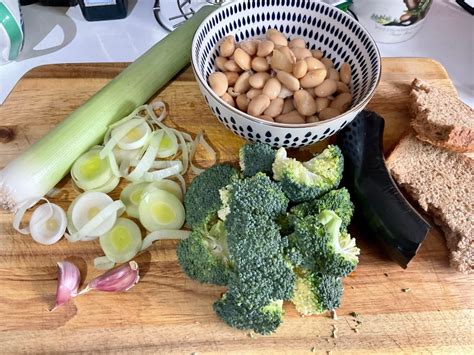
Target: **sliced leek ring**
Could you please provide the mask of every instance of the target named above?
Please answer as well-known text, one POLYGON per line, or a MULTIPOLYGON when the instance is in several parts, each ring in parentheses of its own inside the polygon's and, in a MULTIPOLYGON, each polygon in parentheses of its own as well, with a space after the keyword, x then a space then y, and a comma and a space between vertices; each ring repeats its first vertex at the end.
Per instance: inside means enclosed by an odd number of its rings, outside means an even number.
POLYGON ((112 176, 110 180, 103 185, 93 189, 89 190, 90 191, 94 191, 106 193, 109 193, 115 189, 118 185, 120 181, 120 178, 116 176, 112 176))
POLYGON ((78 158, 74 163, 71 169, 71 176, 75 184, 80 188, 85 191, 99 188, 109 182, 113 176, 112 170, 108 159, 102 159, 100 156, 101 147, 95 147, 90 150, 78 158))
POLYGON ((122 175, 128 180, 134 182, 139 181, 142 176, 151 168, 156 158, 160 143, 163 136, 163 132, 156 132, 151 135, 150 141, 148 147, 136 166, 131 173, 122 175))
POLYGON ((34 211, 29 222, 30 231, 32 238, 37 242, 44 245, 50 245, 59 241, 66 231, 67 221, 66 214, 62 208, 55 204, 49 203, 38 206, 34 211))
MULTIPOLYGON (((145 120, 134 118, 130 122, 140 121, 141 123, 131 129, 129 129, 127 133, 118 141, 118 147, 125 150, 131 150, 138 149, 142 147, 146 144, 149 137, 152 131, 150 127, 145 120)), ((115 128, 112 132, 112 136, 115 130, 117 130, 120 128, 115 128)))
POLYGON ((173 131, 169 130, 165 131, 159 145, 159 148, 157 153, 157 157, 160 158, 167 158, 172 156, 176 154, 178 150, 179 146, 178 145, 177 138, 173 131))
POLYGON ((140 182, 138 183, 134 183, 130 184, 123 189, 120 195, 120 199, 126 207, 126 213, 131 217, 139 219, 139 214, 138 207, 145 189, 150 183, 144 182, 140 182))
POLYGON ((112 151, 116 161, 118 165, 119 164, 123 161, 133 161, 139 158, 141 153, 141 149, 127 150, 116 147, 112 151))
POLYGON ((146 236, 143 240, 141 249, 142 251, 146 249, 151 246, 154 241, 161 240, 180 240, 188 238, 191 232, 187 230, 160 230, 151 233, 146 236))
POLYGON ((68 213, 69 220, 68 228, 70 235, 66 238, 73 242, 80 240, 92 240, 108 232, 114 225, 118 216, 123 213, 125 207, 121 201, 114 201, 107 194, 100 192, 94 192, 90 191, 82 194, 77 197, 70 206, 68 213))
POLYGON ((147 185, 144 191, 144 193, 148 193, 157 190, 163 190, 168 192, 174 195, 182 202, 183 200, 183 192, 181 186, 175 181, 167 179, 163 179, 161 180, 157 180, 147 185))
POLYGON ((100 245, 106 257, 111 261, 117 263, 122 263, 130 260, 141 250, 142 240, 140 229, 136 223, 126 218, 118 218, 116 223, 110 231, 100 237, 100 245))
POLYGON ((184 206, 176 196, 169 192, 162 190, 154 190, 144 195, 139 205, 139 219, 141 223, 147 230, 151 232, 164 229, 179 229, 184 225, 185 215, 184 206))

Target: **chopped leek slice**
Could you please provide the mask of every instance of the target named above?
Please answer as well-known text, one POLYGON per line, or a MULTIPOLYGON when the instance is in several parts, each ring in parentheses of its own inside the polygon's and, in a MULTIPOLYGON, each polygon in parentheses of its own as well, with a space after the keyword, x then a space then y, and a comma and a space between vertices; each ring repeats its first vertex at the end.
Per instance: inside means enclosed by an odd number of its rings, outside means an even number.
POLYGON ((150 233, 146 236, 142 243, 141 251, 146 249, 151 246, 154 241, 161 240, 180 240, 188 238, 191 232, 186 230, 161 230, 150 233))
POLYGON ((108 232, 100 237, 100 244, 102 249, 109 260, 119 264, 130 260, 140 251, 142 244, 142 239, 140 229, 135 222, 125 218, 119 218, 113 228, 108 232))
POLYGON ((153 231, 165 229, 179 229, 184 225, 185 215, 184 207, 180 200, 175 195, 163 190, 154 190, 144 195, 139 205, 139 219, 143 226, 149 231, 153 231))
POLYGON ((117 163, 118 164, 119 164, 123 161, 133 161, 139 158, 140 157, 141 149, 130 150, 126 150, 115 147, 113 150, 113 154, 117 163))
POLYGON ((120 200, 123 202, 126 207, 126 212, 130 217, 139 218, 139 214, 138 207, 145 189, 150 183, 144 182, 140 183, 134 183, 130 184, 123 189, 120 196, 120 200))
POLYGON ((114 201, 107 194, 100 192, 85 192, 77 197, 70 206, 68 212, 69 220, 68 229, 70 234, 67 239, 73 242, 80 240, 92 240, 108 232, 114 225, 118 216, 122 213, 125 208, 124 204, 120 201, 114 201))
POLYGON ((33 239, 40 244, 49 245, 53 244, 60 240, 64 234, 66 230, 67 221, 66 214, 62 208, 55 204, 47 203, 37 207, 33 213, 29 222, 30 232, 33 239))
POLYGON ((168 132, 165 132, 160 142, 159 147, 157 154, 157 157, 162 158, 166 158, 172 156, 177 153, 179 147, 178 144, 176 136, 173 132, 169 130, 168 132))
POLYGON ((73 165, 71 171, 71 176, 75 184, 81 189, 86 191, 93 190, 107 192, 112 191, 118 184, 118 179, 115 179, 108 159, 102 159, 100 156, 101 147, 94 147, 76 160, 73 165))
POLYGON ((161 179, 163 180, 158 180, 151 183, 146 187, 144 192, 146 193, 151 192, 157 190, 163 190, 169 192, 174 195, 182 202, 183 200, 183 193, 182 189, 178 183, 172 180, 166 179, 161 179))

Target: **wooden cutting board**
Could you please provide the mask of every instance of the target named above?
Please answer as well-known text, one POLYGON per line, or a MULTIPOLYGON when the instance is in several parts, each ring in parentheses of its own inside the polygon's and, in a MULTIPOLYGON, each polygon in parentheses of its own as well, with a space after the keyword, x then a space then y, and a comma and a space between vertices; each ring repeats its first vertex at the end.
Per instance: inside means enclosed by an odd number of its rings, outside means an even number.
MULTIPOLYGON (((86 281, 99 273, 92 267, 92 260, 102 252, 97 242, 69 243, 65 240, 51 246, 40 246, 27 237, 15 233, 11 226, 12 215, 0 214, 0 336, 1 352, 89 352, 93 351, 151 353, 271 353, 348 352, 354 353, 421 352, 474 353, 474 306, 473 277, 460 274, 449 268, 447 251, 442 236, 435 231, 429 237, 407 270, 403 270, 387 257, 369 235, 357 233, 357 242, 361 249, 360 266, 344 281, 345 291, 337 321, 326 315, 301 318, 290 303, 285 305, 285 322, 274 335, 265 337, 229 328, 213 314, 212 305, 225 288, 198 284, 185 276, 176 261, 174 241, 158 242, 137 259, 141 269, 141 282, 129 292, 121 294, 90 293, 80 297, 52 313, 47 310, 54 302, 57 278, 56 262, 65 259, 74 261, 80 268, 86 281), (350 312, 357 312, 362 323, 355 329, 356 323, 350 312), (331 337, 334 324, 337 328, 337 337, 331 337)), ((82 64, 78 65, 51 65, 34 69, 21 80, 0 110, 0 168, 43 135, 123 69, 127 64, 82 64)), ((385 149, 391 149, 408 125, 407 100, 410 80, 417 77, 449 90, 455 90, 441 64, 429 59, 383 59, 383 78, 369 107, 386 118, 385 149)), ((188 68, 155 97, 166 101, 171 109, 169 123, 194 134, 203 128, 222 161, 236 161, 238 148, 244 142, 221 126, 207 108, 192 74, 188 68)), ((61 193, 52 200, 65 208, 77 194, 67 178, 60 184, 61 193)), ((210 164, 203 153, 199 158, 202 165, 210 164)))

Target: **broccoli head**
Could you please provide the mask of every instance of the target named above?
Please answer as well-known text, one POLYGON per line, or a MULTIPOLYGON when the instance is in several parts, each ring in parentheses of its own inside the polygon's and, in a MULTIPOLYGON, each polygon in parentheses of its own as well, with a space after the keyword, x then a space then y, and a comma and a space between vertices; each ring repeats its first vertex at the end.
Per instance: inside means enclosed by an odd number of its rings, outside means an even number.
POLYGON ((239 329, 250 329, 258 333, 266 335, 275 331, 283 321, 283 300, 272 301, 262 307, 256 308, 240 300, 231 294, 227 293, 214 303, 214 309, 217 315, 225 322, 232 327, 239 329))
POLYGON ((261 172, 271 176, 272 170, 272 165, 274 161, 275 157, 275 152, 272 147, 266 144, 262 143, 247 143, 241 147, 239 153, 240 161, 240 165, 242 172, 245 177, 249 177, 261 172))
POLYGON ((330 145, 321 153, 305 163, 300 162, 295 159, 288 157, 285 148, 280 148, 276 153, 275 160, 273 164, 273 176, 276 181, 279 181, 286 195, 291 201, 296 203, 308 201, 318 197, 338 186, 342 177, 344 163, 341 150, 336 146, 330 145))
POLYGON ((223 164, 216 164, 193 179, 185 195, 184 203, 186 214, 186 220, 189 226, 193 228, 207 223, 214 218, 216 213, 221 207, 221 202, 219 190, 224 187, 239 179, 239 174, 237 170, 229 165, 223 164))
POLYGON ((188 238, 180 241, 176 250, 179 263, 186 274, 191 278, 200 282, 221 285, 227 285, 231 269, 231 263, 229 259, 229 253, 227 245, 227 234, 222 221, 218 221, 208 230, 208 225, 203 225, 194 229, 188 238))
POLYGON ((237 180, 220 190, 220 194, 222 203, 222 207, 218 214, 222 220, 226 220, 228 214, 238 214, 243 213, 259 215, 266 215, 273 218, 280 214, 285 213, 288 205, 288 201, 280 186, 263 173, 258 173, 252 177, 239 180, 237 180))
POLYGON ((349 224, 352 218, 354 210, 354 204, 351 202, 349 192, 345 187, 337 190, 332 190, 321 197, 313 200, 302 203, 291 208, 290 213, 290 222, 292 217, 303 218, 309 215, 318 215, 324 210, 332 210, 341 218, 343 227, 347 227, 349 224))
POLYGON ((339 277, 328 275, 315 273, 306 271, 298 274, 296 279, 294 293, 292 300, 298 312, 303 315, 320 314, 327 310, 330 310, 339 307, 343 291, 343 286, 339 277))
POLYGON ((356 247, 355 240, 349 235, 345 229, 341 229, 342 220, 333 211, 325 210, 318 215, 314 216, 311 215, 296 221, 294 226, 295 230, 289 237, 289 244, 288 253, 292 258, 292 262, 307 269, 336 276, 346 276, 355 269, 358 263, 358 257, 360 250, 356 247), (300 261, 299 265, 295 260, 300 261), (294 256, 299 256, 299 259, 294 256))

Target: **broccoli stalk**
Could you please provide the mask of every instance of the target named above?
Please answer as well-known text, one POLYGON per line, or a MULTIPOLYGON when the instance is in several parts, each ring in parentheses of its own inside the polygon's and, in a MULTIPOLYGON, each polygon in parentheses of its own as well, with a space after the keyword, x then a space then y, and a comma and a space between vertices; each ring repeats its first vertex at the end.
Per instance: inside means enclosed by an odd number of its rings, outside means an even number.
POLYGON ((273 165, 274 179, 280 182, 283 190, 290 201, 298 203, 308 201, 318 197, 338 186, 342 177, 344 163, 342 153, 338 147, 330 145, 322 152, 307 162, 302 163, 292 158, 287 157, 287 153, 285 149, 281 148, 277 151, 273 165))

